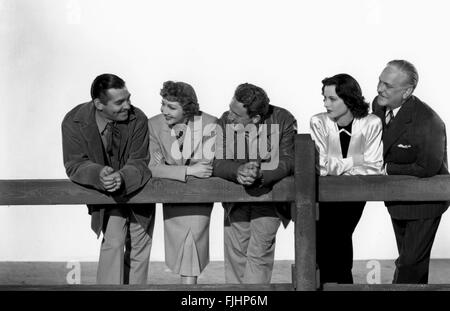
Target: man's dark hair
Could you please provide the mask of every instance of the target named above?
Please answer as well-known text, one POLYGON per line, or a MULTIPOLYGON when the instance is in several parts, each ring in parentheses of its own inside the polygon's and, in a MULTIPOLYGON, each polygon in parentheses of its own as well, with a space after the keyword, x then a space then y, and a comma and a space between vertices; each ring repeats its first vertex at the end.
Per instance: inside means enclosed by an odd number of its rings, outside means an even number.
POLYGON ((91 86, 91 97, 93 100, 102 96, 106 95, 106 91, 109 89, 121 89, 125 87, 125 82, 119 77, 113 74, 103 74, 98 76, 94 79, 94 80, 91 86))
POLYGON ((259 114, 263 119, 265 117, 269 109, 269 104, 270 100, 267 95, 265 91, 261 88, 249 83, 245 83, 238 86, 235 91, 234 97, 237 101, 243 104, 247 111, 248 116, 251 118, 259 114))
POLYGON ((165 99, 172 102, 178 102, 183 109, 184 116, 188 118, 200 114, 198 100, 195 92, 192 86, 184 82, 165 81, 163 87, 160 92, 160 95, 165 99))
POLYGON ((322 94, 323 94, 325 86, 335 85, 335 90, 338 97, 342 99, 355 118, 359 119, 364 117, 368 115, 369 108, 369 104, 365 100, 362 94, 360 86, 356 80, 351 76, 347 74, 338 74, 332 77, 323 79, 322 82, 322 94))

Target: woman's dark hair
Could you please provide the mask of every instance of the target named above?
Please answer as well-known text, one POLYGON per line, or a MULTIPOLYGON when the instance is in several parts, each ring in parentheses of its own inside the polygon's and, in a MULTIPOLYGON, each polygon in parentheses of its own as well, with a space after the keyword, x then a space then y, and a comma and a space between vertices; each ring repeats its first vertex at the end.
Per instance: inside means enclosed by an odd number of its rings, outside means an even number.
POLYGON ((160 92, 160 95, 166 100, 179 103, 183 110, 184 115, 188 118, 200 114, 199 107, 196 94, 192 86, 186 83, 182 82, 167 81, 163 83, 163 87, 160 92))
POLYGON ((91 88, 91 96, 92 100, 99 98, 99 100, 102 95, 106 95, 106 91, 109 89, 121 89, 125 87, 125 82, 119 77, 113 74, 103 74, 98 76, 97 76, 92 83, 91 88))
POLYGON ((336 93, 344 102, 355 118, 359 119, 364 117, 368 115, 369 108, 369 104, 365 100, 362 94, 360 86, 356 80, 351 76, 347 74, 338 74, 332 77, 323 79, 322 82, 322 94, 323 94, 325 86, 335 85, 335 89, 336 93))
POLYGON ((265 117, 269 109, 269 104, 270 100, 267 95, 265 91, 261 88, 249 83, 245 83, 238 86, 235 92, 234 96, 237 101, 243 104, 247 111, 248 116, 251 118, 259 114, 263 119, 265 117))

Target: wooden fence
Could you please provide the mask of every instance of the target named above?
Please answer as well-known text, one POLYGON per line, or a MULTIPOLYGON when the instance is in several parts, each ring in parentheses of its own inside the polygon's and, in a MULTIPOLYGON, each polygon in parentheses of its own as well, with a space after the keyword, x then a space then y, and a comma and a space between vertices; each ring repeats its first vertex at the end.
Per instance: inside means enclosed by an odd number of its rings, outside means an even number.
MULTIPOLYGON (((207 180, 191 179, 186 183, 156 178, 150 180, 142 191, 129 199, 128 203, 151 203, 246 202, 250 201, 281 202, 286 201, 295 202, 292 210, 295 228, 295 265, 292 275, 292 283, 263 285, 210 284, 206 285, 198 284, 187 287, 179 284, 165 285, 131 286, 133 289, 142 290, 255 290, 316 290, 316 247, 315 240, 316 202, 321 201, 435 201, 450 200, 450 176, 438 176, 423 179, 407 176, 333 176, 317 178, 315 168, 316 153, 314 143, 308 134, 297 134, 295 142, 295 172, 293 177, 288 177, 276 184, 271 192, 258 197, 252 196, 242 186, 217 178, 211 178, 207 180)), ((111 197, 75 184, 67 180, 0 180, 0 205, 59 205, 116 203, 115 199, 111 197)), ((130 289, 130 286, 68 285, 66 286, 0 286, 0 289, 20 290, 24 289, 79 290, 121 290, 130 289)), ((404 290, 413 290, 436 289, 436 286, 386 285, 330 285, 324 289, 343 290, 391 289, 404 290)), ((439 289, 449 289, 450 285, 438 285, 439 289)))

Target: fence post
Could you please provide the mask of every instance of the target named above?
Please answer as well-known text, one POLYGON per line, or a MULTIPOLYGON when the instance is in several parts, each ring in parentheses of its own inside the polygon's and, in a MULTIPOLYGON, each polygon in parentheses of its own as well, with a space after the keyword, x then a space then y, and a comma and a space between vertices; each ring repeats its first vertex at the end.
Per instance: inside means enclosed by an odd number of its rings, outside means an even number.
POLYGON ((316 290, 316 191, 315 150, 315 145, 309 134, 298 134, 295 140, 295 174, 294 172, 295 185, 295 278, 296 290, 302 291, 309 290, 316 290))

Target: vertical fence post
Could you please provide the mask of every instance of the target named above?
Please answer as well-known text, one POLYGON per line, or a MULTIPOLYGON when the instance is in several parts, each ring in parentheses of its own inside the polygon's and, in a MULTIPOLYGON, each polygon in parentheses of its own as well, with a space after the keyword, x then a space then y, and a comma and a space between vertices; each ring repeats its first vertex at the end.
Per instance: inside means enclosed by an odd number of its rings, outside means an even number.
POLYGON ((295 172, 294 174, 295 184, 295 276, 296 290, 302 291, 309 290, 316 290, 316 193, 315 151, 315 146, 309 134, 298 134, 295 140, 295 172))

